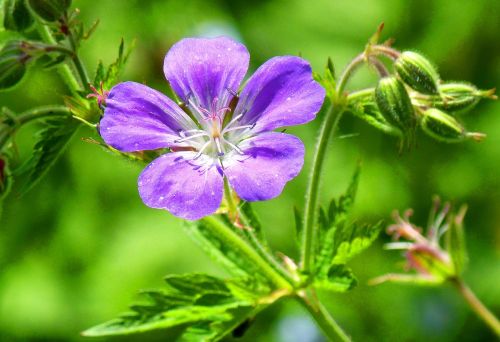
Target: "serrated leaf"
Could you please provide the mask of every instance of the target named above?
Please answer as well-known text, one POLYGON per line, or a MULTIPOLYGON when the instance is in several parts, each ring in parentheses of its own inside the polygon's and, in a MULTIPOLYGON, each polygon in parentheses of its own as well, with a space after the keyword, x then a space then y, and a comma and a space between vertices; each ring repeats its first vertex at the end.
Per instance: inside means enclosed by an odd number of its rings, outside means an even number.
POLYGON ((44 126, 41 131, 37 134, 37 141, 35 144, 32 156, 20 169, 16 170, 16 173, 27 174, 28 178, 20 193, 25 193, 37 184, 37 183, 55 163, 75 133, 79 126, 79 122, 68 116, 62 116, 56 118, 50 119, 44 122, 44 126))
POLYGON ((238 246, 234 245, 231 239, 225 237, 229 234, 238 235, 232 230, 237 228, 232 227, 217 216, 210 216, 194 222, 186 222, 186 226, 188 233, 192 236, 214 261, 218 263, 225 268, 232 274, 238 277, 247 277, 257 279, 262 285, 265 291, 269 285, 266 277, 261 274, 259 268, 249 261, 238 246))
POLYGON ((376 239, 381 231, 382 223, 380 222, 374 225, 366 224, 362 225, 354 224, 342 227, 335 230, 333 252, 333 263, 344 263, 370 246, 376 239))
POLYGON ((121 74, 133 48, 134 48, 135 42, 132 43, 127 50, 125 50, 124 41, 122 38, 119 46, 117 59, 112 63, 105 70, 103 63, 99 62, 96 73, 94 79, 94 84, 99 85, 102 81, 104 89, 110 89, 117 81, 120 75, 121 74))
POLYGON ((243 322, 251 318, 265 306, 241 298, 226 285, 227 281, 203 274, 188 274, 184 275, 171 275, 166 278, 167 288, 159 290, 144 291, 150 301, 130 306, 131 311, 126 313, 115 319, 85 331, 82 335, 89 336, 111 336, 144 333, 159 330, 164 334, 174 331, 185 341, 215 341, 230 333, 243 322))
POLYGON ((316 277, 314 283, 314 287, 321 289, 338 292, 345 292, 354 288, 357 284, 357 280, 352 271, 343 264, 333 264, 330 268, 325 274, 321 274, 316 277))

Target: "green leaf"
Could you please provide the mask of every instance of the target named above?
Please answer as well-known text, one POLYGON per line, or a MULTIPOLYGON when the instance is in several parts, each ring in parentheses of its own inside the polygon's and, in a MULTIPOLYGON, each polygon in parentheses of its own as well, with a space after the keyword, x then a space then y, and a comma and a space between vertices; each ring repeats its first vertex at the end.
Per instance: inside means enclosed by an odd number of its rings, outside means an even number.
POLYGON ((230 333, 244 322, 250 319, 265 306, 256 304, 256 301, 249 301, 241 298, 233 292, 227 281, 204 274, 188 274, 184 275, 171 275, 166 278, 167 288, 160 290, 144 291, 143 295, 147 295, 148 301, 130 306, 131 311, 115 319, 87 330, 82 334, 86 336, 103 336, 124 335, 149 332, 156 330, 162 330, 162 335, 170 333, 175 334, 183 341, 216 341, 230 333))
POLYGON ((30 28, 34 22, 33 18, 30 13, 26 5, 24 0, 4 0, 3 8, 4 12, 4 18, 3 25, 5 29, 13 31, 22 32, 30 28))
POLYGON ((352 271, 343 264, 333 264, 330 268, 325 274, 321 274, 315 278, 314 285, 317 288, 326 290, 330 291, 341 292, 345 292, 354 288, 357 284, 357 280, 352 271))
POLYGON ((129 56, 135 45, 135 42, 132 43, 127 50, 125 50, 124 41, 122 38, 119 46, 117 59, 105 70, 103 63, 100 61, 98 65, 94 79, 94 84, 98 86, 102 81, 104 89, 110 89, 117 81, 124 68, 129 56))
POLYGON ((324 76, 320 75, 319 73, 313 72, 313 78, 322 85, 325 89, 327 97, 331 99, 335 98, 336 90, 335 70, 332 59, 329 56, 327 62, 325 69, 324 76))
POLYGON ((255 278, 262 288, 261 291, 265 292, 269 290, 269 285, 267 279, 253 263, 248 260, 241 250, 239 246, 234 244, 232 239, 227 237, 227 234, 237 234, 233 229, 238 229, 229 225, 223 220, 216 216, 210 216, 194 222, 186 222, 186 228, 188 232, 194 239, 207 253, 214 261, 218 263, 234 276, 240 277, 255 278))
POLYGON ((245 223, 250 227, 245 227, 244 230, 252 229, 258 239, 261 243, 267 247, 267 243, 263 235, 262 231, 262 227, 261 223, 250 202, 244 202, 240 207, 241 212, 245 217, 247 222, 245 223))
POLYGON ((341 227, 335 230, 333 250, 333 256, 332 263, 344 263, 370 246, 377 238, 382 228, 382 221, 374 225, 366 224, 362 225, 354 224, 341 227))
POLYGON ((446 233, 446 249, 450 255, 457 275, 461 275, 467 264, 468 260, 463 223, 463 218, 465 214, 466 208, 464 205, 460 210, 458 214, 450 216, 450 220, 449 227, 446 233))
POLYGON ((21 193, 25 193, 37 184, 37 183, 55 163, 77 130, 80 124, 70 116, 63 116, 46 120, 43 128, 37 135, 37 141, 35 144, 32 156, 20 169, 16 170, 16 173, 24 174, 28 174, 28 178, 22 189, 21 193))

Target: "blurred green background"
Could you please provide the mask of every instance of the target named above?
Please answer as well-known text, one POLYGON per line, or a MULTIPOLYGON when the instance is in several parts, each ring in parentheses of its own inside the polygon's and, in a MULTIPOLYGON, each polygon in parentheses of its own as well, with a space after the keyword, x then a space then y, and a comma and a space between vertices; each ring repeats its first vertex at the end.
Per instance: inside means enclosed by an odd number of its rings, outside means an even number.
MULTIPOLYGON (((20 199, 15 190, 6 201, 0 227, 0 341, 81 341, 80 331, 117 315, 134 300, 138 289, 159 287, 165 274, 196 271, 223 274, 183 232, 182 222, 166 212, 151 209, 143 205, 137 193, 136 181, 141 168, 79 139, 95 135, 90 129, 83 128, 56 165, 35 189, 20 199)), ((143 82, 162 91, 166 90, 162 68, 164 55, 173 43, 186 36, 230 35, 246 44, 251 54, 251 69, 255 68, 273 55, 300 54, 311 62, 315 70, 321 71, 330 55, 338 70, 363 49, 365 43, 380 22, 386 22, 384 37, 396 37, 396 48, 422 51, 437 64, 444 79, 470 81, 483 88, 496 87, 500 79, 500 2, 495 0, 327 1, 274 0, 270 1, 199 0, 153 1, 73 0, 74 6, 81 9, 81 19, 89 24, 98 18, 101 22, 94 36, 81 47, 84 61, 92 72, 100 59, 109 64, 115 57, 120 39, 130 42, 137 38, 137 44, 122 79, 143 82)), ((388 220, 393 209, 415 208, 415 222, 424 225, 433 194, 437 194, 458 204, 469 203, 466 227, 470 264, 464 278, 481 299, 499 315, 500 311, 500 115, 498 102, 484 101, 464 119, 469 129, 487 133, 489 138, 479 144, 472 142, 455 145, 440 144, 421 134, 413 151, 399 155, 395 141, 348 115, 341 125, 342 135, 359 134, 334 141, 326 164, 322 198, 326 200, 343 192, 358 159, 364 162, 356 213, 361 221, 388 220)), ((461 300, 452 288, 416 288, 388 284, 372 287, 365 285, 370 278, 391 271, 401 271, 401 255, 380 249, 389 238, 384 233, 377 243, 350 263, 361 284, 348 294, 321 293, 321 297, 333 314, 356 341, 487 341, 495 338, 461 300)), ((292 207, 303 203, 305 185, 319 122, 318 121, 288 130, 303 139, 307 146, 306 164, 302 173, 287 186, 279 198, 255 205, 266 227, 266 233, 275 249, 297 257, 293 239, 292 207)), ((304 311, 293 303, 284 301, 261 314, 241 341, 323 341, 322 337, 304 311)), ((60 103, 66 89, 54 71, 34 71, 18 88, 0 94, 0 104, 19 111, 40 104, 60 103)), ((36 126, 22 130, 16 137, 22 159, 30 152, 36 126)), ((376 78, 369 72, 362 72, 352 83, 353 87, 365 85, 376 78)))

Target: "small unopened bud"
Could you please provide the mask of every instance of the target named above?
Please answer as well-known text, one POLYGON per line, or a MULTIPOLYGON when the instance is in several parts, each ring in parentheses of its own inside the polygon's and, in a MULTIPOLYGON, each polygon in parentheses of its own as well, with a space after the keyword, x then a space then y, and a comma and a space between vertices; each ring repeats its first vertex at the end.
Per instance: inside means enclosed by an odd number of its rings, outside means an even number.
POLYGON ((22 32, 26 30, 31 27, 34 21, 27 8, 24 0, 4 0, 3 8, 4 14, 4 21, 3 19, 4 28, 8 30, 22 32))
POLYGON ((445 83, 439 86, 439 89, 441 96, 434 96, 429 100, 429 105, 446 111, 452 113, 466 112, 470 110, 483 98, 495 98, 494 89, 490 90, 479 90, 472 84, 461 82, 451 82, 449 83, 445 83))
POLYGON ((417 53, 410 51, 404 51, 399 57, 394 64, 395 70, 404 83, 418 92, 423 94, 436 95, 440 93, 437 85, 439 80, 439 75, 435 68, 429 60, 417 53))
POLYGON ((384 132, 384 133, 402 138, 403 134, 399 128, 392 125, 386 120, 380 111, 375 101, 375 96, 373 90, 362 95, 354 100, 349 102, 348 110, 355 115, 374 127, 384 132))
POLYGON ((0 89, 7 89, 19 83, 26 71, 26 63, 32 58, 26 51, 25 42, 19 41, 9 41, 0 51, 0 89))
POLYGON ((382 116, 393 126, 397 127, 404 132, 411 132, 414 130, 416 123, 416 116, 409 96, 403 83, 394 76, 390 76, 381 79, 378 84, 375 90, 375 100, 382 116))
POLYGON ((485 135, 481 133, 470 132, 466 132, 465 128, 453 117, 438 109, 434 108, 430 108, 423 113, 423 117, 421 121, 421 126, 424 132, 437 140, 450 143, 460 142, 468 139, 472 139, 479 141, 485 138, 485 135))
POLYGON ((28 0, 29 5, 33 11, 40 17, 48 22, 52 22, 56 21, 61 18, 65 11, 69 8, 71 4, 71 0, 28 0))

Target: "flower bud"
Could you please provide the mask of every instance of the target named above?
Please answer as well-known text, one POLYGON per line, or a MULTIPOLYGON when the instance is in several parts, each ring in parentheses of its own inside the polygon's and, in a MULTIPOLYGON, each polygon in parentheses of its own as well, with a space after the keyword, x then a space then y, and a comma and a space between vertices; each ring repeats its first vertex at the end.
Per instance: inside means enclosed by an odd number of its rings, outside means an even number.
POLYGON ((3 8, 4 12, 4 28, 8 30, 22 32, 31 27, 34 21, 27 8, 24 0, 4 0, 3 8))
POLYGON ((445 83, 439 86, 439 89, 441 96, 433 96, 429 101, 429 105, 436 108, 444 110, 450 113, 457 113, 469 111, 478 103, 481 98, 494 98, 494 90, 487 90, 485 91, 477 89, 474 85, 462 82, 452 82, 448 83, 445 83))
POLYGON ((403 81, 405 83, 410 87, 420 93, 424 94, 435 95, 439 94, 438 86, 437 86, 439 79, 439 74, 429 60, 417 53, 410 51, 404 51, 399 57, 394 64, 395 71, 403 81))
POLYGON ((40 17, 45 20, 49 22, 53 22, 58 20, 71 5, 71 0, 28 0, 29 5, 33 11, 40 17))
POLYGON ((421 126, 424 132, 437 140, 450 143, 459 142, 469 138, 479 141, 483 139, 485 135, 480 133, 466 132, 464 128, 455 118, 436 108, 430 108, 423 113, 423 117, 421 121, 421 126))
POLYGON ((374 127, 382 131, 387 134, 399 137, 403 137, 402 131, 397 127, 391 125, 384 117, 380 111, 375 101, 374 91, 371 91, 358 98, 354 100, 349 102, 348 110, 355 115, 374 127))
POLYGON ((409 96, 403 83, 393 76, 389 76, 381 79, 378 84, 375 90, 375 100, 382 116, 393 126, 397 127, 404 132, 412 132, 416 124, 416 119, 414 110, 409 96))
POLYGON ((26 63, 31 57, 26 52, 22 41, 9 41, 0 51, 0 90, 7 89, 19 83, 26 71, 26 63))

